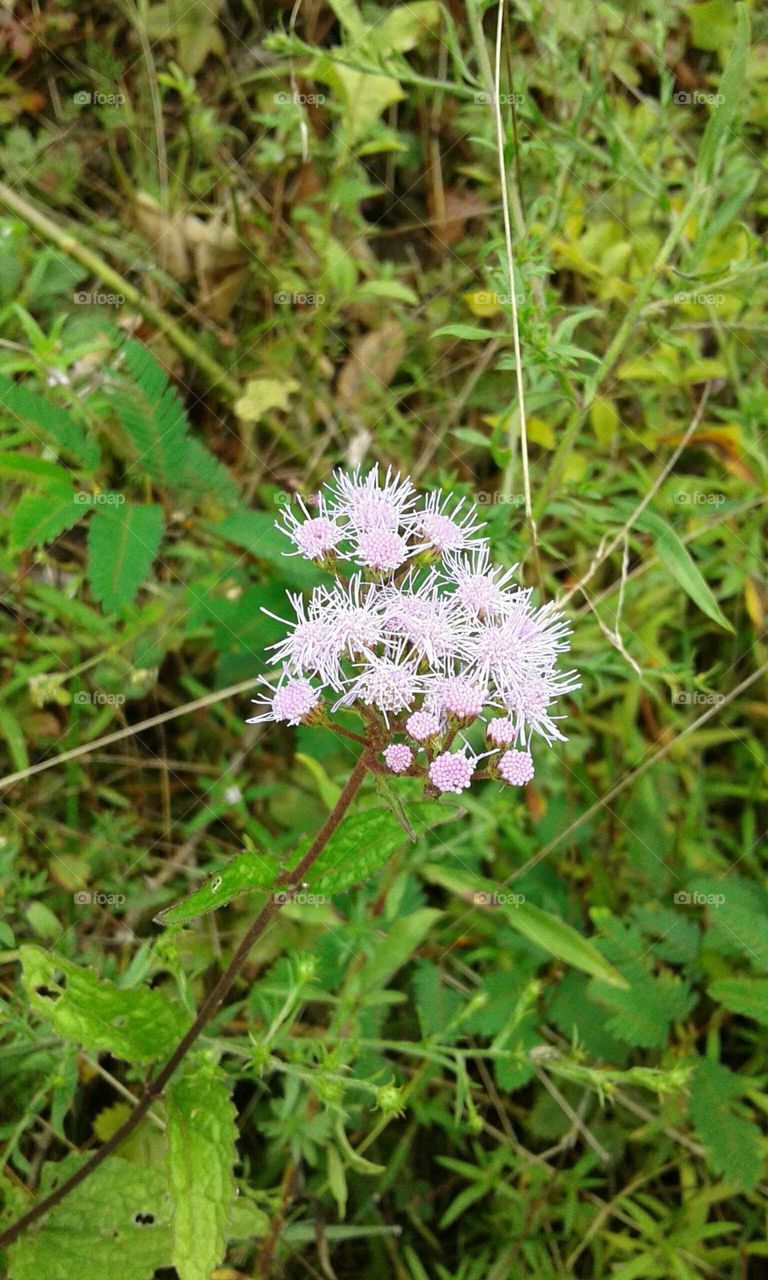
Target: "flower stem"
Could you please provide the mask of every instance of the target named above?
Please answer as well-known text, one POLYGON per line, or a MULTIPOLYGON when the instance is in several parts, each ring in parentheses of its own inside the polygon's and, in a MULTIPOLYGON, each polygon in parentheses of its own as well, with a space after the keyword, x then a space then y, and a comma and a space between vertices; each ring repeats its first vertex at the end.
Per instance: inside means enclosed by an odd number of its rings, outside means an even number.
MULTIPOLYGON (((220 1007, 241 971, 252 948, 283 904, 283 895, 272 893, 260 912, 248 928, 228 965, 204 1000, 194 1021, 158 1073, 147 1081, 144 1090, 127 1119, 91 1156, 86 1162, 52 1192, 38 1202, 0 1235, 0 1247, 7 1247, 29 1226, 58 1204, 89 1176, 110 1155, 115 1152, 145 1117, 181 1063, 220 1007)), ((361 754, 334 807, 304 856, 295 868, 282 872, 274 883, 294 886, 300 883, 324 849, 358 792, 370 767, 371 753, 367 747, 361 754)))

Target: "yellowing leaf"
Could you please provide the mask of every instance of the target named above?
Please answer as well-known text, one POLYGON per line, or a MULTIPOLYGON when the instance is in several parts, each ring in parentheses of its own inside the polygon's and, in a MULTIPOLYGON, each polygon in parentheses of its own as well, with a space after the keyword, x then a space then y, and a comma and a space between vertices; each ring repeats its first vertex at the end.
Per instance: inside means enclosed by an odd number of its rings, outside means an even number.
POLYGON ((314 60, 307 71, 308 77, 322 81, 330 87, 341 106, 345 141, 350 146, 364 139, 385 109, 405 96, 399 82, 394 78, 355 70, 335 62, 329 54, 314 60))
POLYGON ((243 396, 235 403, 235 411, 242 420, 248 422, 257 422, 268 412, 275 409, 288 410, 290 396, 299 389, 299 383, 293 379, 257 378, 248 381, 243 396))
POLYGON ((494 292, 487 291, 466 292, 463 297, 472 313, 483 318, 495 316, 502 310, 502 305, 498 295, 494 292))
POLYGON ((595 436, 600 444, 607 445, 611 443, 615 436, 619 426, 619 415, 613 402, 603 397, 596 397, 590 408, 590 422, 595 436))
POLYGON ((541 419, 536 417, 532 417, 527 420, 527 434, 529 441, 538 444, 547 449, 553 449, 556 443, 553 429, 548 423, 541 419))

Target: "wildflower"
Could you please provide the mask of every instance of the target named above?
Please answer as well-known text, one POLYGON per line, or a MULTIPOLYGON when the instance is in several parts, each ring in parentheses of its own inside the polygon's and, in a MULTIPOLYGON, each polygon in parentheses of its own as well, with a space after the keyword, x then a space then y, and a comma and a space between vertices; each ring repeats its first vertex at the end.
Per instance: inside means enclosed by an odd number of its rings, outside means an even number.
POLYGON ((437 756, 430 766, 428 772, 430 780, 437 789, 443 793, 450 792, 459 794, 470 786, 476 763, 474 758, 468 757, 465 748, 458 752, 446 751, 437 756))
POLYGON ((252 701, 265 703, 268 709, 256 716, 249 718, 247 723, 257 723, 265 721, 283 721, 293 726, 304 723, 319 706, 321 699, 320 694, 305 677, 291 678, 284 681, 284 676, 275 690, 267 681, 263 681, 272 696, 252 701))
POLYGON ((437 737, 441 733, 442 727, 441 722, 437 715, 427 711, 421 710, 413 713, 406 722, 406 731, 411 738, 419 742, 427 742, 437 737))
POLYGON ((397 774, 406 772, 409 768, 413 760, 413 752, 411 748, 404 744, 392 743, 387 746, 383 753, 384 759, 388 767, 392 772, 397 774))
POLYGON ((521 786, 531 781, 534 775, 534 769, 532 757, 528 751, 509 750, 505 752, 498 761, 496 766, 499 774, 504 781, 511 785, 521 786))
POLYGON ((377 463, 363 479, 358 469, 350 475, 337 471, 330 485, 327 501, 328 508, 337 522, 350 526, 357 535, 380 528, 395 532, 410 513, 414 505, 416 494, 411 480, 395 474, 388 468, 382 484, 379 479, 379 469, 377 463))
POLYGON ((488 722, 486 729, 486 741, 496 747, 509 746, 517 740, 518 732, 515 720, 509 716, 495 717, 488 722))
POLYGON ((466 500, 462 498, 457 501, 437 490, 428 495, 424 508, 414 516, 414 525, 417 532, 429 546, 441 554, 458 551, 478 545, 482 540, 477 538, 478 531, 484 527, 484 522, 479 522, 472 507, 461 513, 466 500))
POLYGON ((319 500, 320 515, 311 516, 302 498, 296 498, 304 518, 303 522, 288 506, 283 511, 284 527, 277 522, 276 527, 286 534, 297 548, 292 554, 299 554, 310 560, 321 560, 326 556, 334 554, 344 535, 344 530, 326 512, 322 495, 319 500))
POLYGON ((444 558, 446 569, 444 580, 447 586, 454 586, 453 598, 471 613, 480 618, 503 614, 512 604, 520 592, 518 587, 509 588, 518 565, 505 569, 491 565, 489 547, 484 545, 467 555, 446 554, 444 558))

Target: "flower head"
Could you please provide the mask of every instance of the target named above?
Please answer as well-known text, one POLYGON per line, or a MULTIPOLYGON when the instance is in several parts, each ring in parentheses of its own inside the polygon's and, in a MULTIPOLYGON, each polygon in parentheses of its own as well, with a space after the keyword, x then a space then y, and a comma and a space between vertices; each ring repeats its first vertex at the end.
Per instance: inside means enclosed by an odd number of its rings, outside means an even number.
POLYGON ((511 785, 521 786, 531 781, 534 775, 534 769, 532 757, 528 751, 509 750, 502 755, 497 764, 498 773, 504 781, 511 785))
POLYGON ((469 786, 479 760, 468 746, 449 750, 455 730, 492 716, 486 726, 486 754, 499 757, 494 772, 512 785, 523 785, 533 774, 528 748, 535 734, 550 744, 563 738, 558 702, 580 686, 576 672, 560 670, 560 656, 569 649, 570 626, 552 604, 535 605, 532 591, 518 582, 514 569, 494 564, 478 511, 469 501, 437 491, 420 498, 409 478, 375 466, 368 471, 336 472, 309 507, 300 499, 284 510, 277 524, 297 553, 334 572, 334 579, 309 594, 289 593, 284 637, 268 647, 273 662, 281 673, 276 684, 262 680, 261 711, 252 721, 276 720, 295 725, 322 719, 333 727, 332 713, 343 707, 357 713, 365 723, 365 738, 390 772, 421 776, 433 790, 459 793, 469 786), (332 690, 330 718, 319 708, 332 690), (408 736, 411 744, 388 740, 389 732, 408 736))
POLYGON ((384 759, 390 771, 397 774, 406 772, 412 763, 413 757, 413 750, 405 744, 391 743, 385 749, 383 753, 384 759))
POLYGON ((428 772, 430 780, 439 792, 443 793, 450 792, 459 794, 470 786, 476 763, 475 759, 468 756, 465 748, 458 752, 446 751, 437 756, 430 766, 428 772))

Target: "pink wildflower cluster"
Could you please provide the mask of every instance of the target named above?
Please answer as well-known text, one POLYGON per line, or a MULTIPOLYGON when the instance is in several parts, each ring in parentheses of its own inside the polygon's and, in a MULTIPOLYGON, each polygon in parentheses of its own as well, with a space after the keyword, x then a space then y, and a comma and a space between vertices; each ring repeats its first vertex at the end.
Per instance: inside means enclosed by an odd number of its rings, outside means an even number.
POLYGON ((550 605, 534 606, 531 590, 517 585, 513 569, 495 566, 474 506, 438 491, 420 497, 410 479, 374 467, 366 475, 337 473, 318 496, 312 513, 303 503, 285 512, 277 525, 294 546, 292 552, 334 572, 333 583, 315 588, 309 598, 287 593, 293 613, 285 637, 271 647, 274 665, 281 669, 277 681, 263 680, 262 710, 248 722, 281 721, 290 724, 331 722, 328 714, 345 707, 359 712, 386 771, 422 776, 432 792, 462 793, 480 773, 519 787, 533 779, 531 740, 536 734, 549 743, 565 739, 558 725, 557 700, 580 687, 576 673, 558 668, 559 655, 569 650, 569 625, 550 605), (462 734, 479 721, 485 723, 485 751, 476 754, 462 734))

